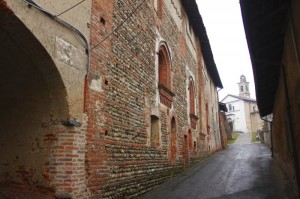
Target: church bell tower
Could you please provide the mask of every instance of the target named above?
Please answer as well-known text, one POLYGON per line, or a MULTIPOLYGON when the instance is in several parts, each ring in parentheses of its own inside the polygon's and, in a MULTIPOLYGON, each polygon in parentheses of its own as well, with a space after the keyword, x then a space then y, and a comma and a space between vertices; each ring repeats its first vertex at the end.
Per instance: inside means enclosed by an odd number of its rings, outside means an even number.
POLYGON ((246 81, 246 77, 243 75, 241 75, 240 78, 240 82, 238 83, 239 89, 239 96, 243 97, 250 98, 249 86, 249 82, 246 81))

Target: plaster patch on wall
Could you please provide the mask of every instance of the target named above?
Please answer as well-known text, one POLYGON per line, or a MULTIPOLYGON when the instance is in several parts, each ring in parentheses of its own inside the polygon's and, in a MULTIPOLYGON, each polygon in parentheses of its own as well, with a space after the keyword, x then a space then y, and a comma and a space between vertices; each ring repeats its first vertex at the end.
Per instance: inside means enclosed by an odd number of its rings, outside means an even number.
POLYGON ((83 51, 77 48, 73 45, 65 40, 59 37, 56 37, 55 47, 56 57, 58 60, 76 68, 76 69, 83 70, 85 66, 84 60, 86 60, 83 51))
POLYGON ((102 82, 100 77, 99 76, 95 76, 97 77, 94 77, 92 81, 91 80, 90 89, 91 89, 98 92, 102 92, 102 88, 101 83, 102 82))

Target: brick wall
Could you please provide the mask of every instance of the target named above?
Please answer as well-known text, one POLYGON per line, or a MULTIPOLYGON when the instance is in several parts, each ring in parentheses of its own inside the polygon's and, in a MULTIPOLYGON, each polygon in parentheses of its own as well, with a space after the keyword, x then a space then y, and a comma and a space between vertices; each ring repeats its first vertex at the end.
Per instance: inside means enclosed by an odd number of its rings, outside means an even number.
MULTIPOLYGON (((196 78, 197 86, 202 85, 199 75, 202 71, 202 66, 194 57, 185 44, 184 33, 178 29, 165 4, 161 8, 158 15, 154 8, 153 2, 145 1, 136 13, 117 30, 97 47, 92 50, 91 59, 91 72, 89 78, 89 84, 96 78, 101 84, 101 90, 87 89, 86 108, 88 117, 87 138, 87 156, 86 161, 89 192, 92 197, 131 197, 141 194, 183 170, 183 139, 185 135, 190 136, 191 144, 188 156, 193 164, 201 158, 200 152, 203 148, 200 143, 199 134, 199 123, 196 129, 191 128, 189 121, 187 95, 188 97, 186 66, 196 78), (171 109, 159 102, 158 91, 158 43, 163 40, 167 45, 171 62, 171 90, 175 95, 171 109), (159 145, 152 147, 150 141, 151 115, 157 116, 160 121, 159 145), (176 140, 175 160, 171 158, 171 138, 176 140), (174 116, 176 123, 176 136, 171 137, 171 121, 174 116), (189 128, 192 132, 188 134, 189 128)), ((103 2, 94 1, 93 5, 91 31, 91 43, 92 47, 104 39, 109 33, 126 19, 139 3, 129 0, 116 0, 103 2), (105 25, 98 21, 101 17, 105 19, 105 25)), ((198 108, 195 115, 201 115, 198 108)), ((201 95, 202 89, 198 88, 201 95)))

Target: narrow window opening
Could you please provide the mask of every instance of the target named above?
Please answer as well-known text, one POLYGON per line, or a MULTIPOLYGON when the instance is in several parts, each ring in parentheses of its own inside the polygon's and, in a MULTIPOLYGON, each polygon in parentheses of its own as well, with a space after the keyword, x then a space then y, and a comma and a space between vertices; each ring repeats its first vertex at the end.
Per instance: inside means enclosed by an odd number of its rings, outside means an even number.
POLYGON ((171 141, 170 145, 171 157, 171 161, 174 162, 176 161, 177 153, 177 139, 176 122, 174 116, 171 121, 171 141))
POLYGON ((104 26, 106 24, 106 20, 102 17, 101 16, 100 21, 104 26))
POLYGON ((159 147, 159 118, 153 115, 151 117, 151 146, 154 147, 159 147))
POLYGON ((188 135, 188 145, 190 150, 192 150, 193 144, 193 139, 191 130, 189 130, 188 135))

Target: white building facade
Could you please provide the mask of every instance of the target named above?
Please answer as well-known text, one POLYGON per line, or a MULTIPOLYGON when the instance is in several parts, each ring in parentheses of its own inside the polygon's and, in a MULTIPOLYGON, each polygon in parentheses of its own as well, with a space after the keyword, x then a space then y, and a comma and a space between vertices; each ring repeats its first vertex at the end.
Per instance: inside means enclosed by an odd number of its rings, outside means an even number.
POLYGON ((229 124, 232 128, 233 132, 247 133, 252 132, 256 132, 257 130, 262 128, 262 123, 263 123, 259 116, 258 111, 257 104, 255 99, 250 98, 249 86, 249 82, 246 81, 246 76, 242 75, 241 74, 240 81, 238 84, 239 88, 239 96, 228 94, 221 102, 226 104, 228 111, 226 114, 229 124))

